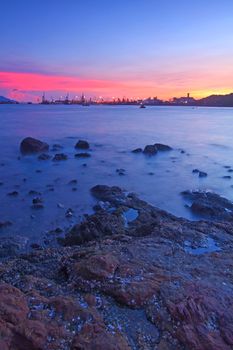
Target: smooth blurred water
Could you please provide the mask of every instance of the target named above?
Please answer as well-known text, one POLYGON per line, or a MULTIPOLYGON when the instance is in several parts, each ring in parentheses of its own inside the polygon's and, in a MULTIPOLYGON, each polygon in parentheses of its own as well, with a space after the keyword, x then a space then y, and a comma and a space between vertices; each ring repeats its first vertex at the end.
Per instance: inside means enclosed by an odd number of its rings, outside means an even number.
POLYGON ((119 185, 129 191, 135 192, 143 199, 176 215, 196 219, 186 207, 180 192, 189 189, 211 189, 233 201, 233 179, 224 179, 223 176, 232 174, 223 166, 233 166, 233 108, 155 107, 148 107, 142 110, 135 106, 93 106, 87 107, 73 106, 13 105, 0 105, 0 172, 0 182, 4 182, 0 189, 0 221, 10 220, 14 224, 9 228, 0 232, 24 235, 35 241, 40 239, 46 230, 53 229, 59 226, 69 226, 78 220, 82 214, 92 212, 92 207, 95 202, 89 191, 91 187, 97 184, 119 185), (46 141, 50 144, 59 143, 64 146, 63 152, 69 156, 69 160, 58 163, 51 161, 39 161, 36 156, 22 157, 18 161, 20 141, 27 136, 32 136, 46 141), (142 154, 132 154, 132 149, 158 142, 172 146, 174 150, 170 152, 162 152, 153 157, 147 157, 142 154), (74 158, 75 151, 74 146, 78 138, 90 141, 92 158, 83 160, 74 158), (42 192, 45 208, 37 211, 31 209, 32 197, 27 194, 30 189, 42 192), (208 177, 200 178, 191 172, 195 167, 208 173, 208 177), (74 208, 75 215, 73 219, 65 219, 65 211, 69 208, 74 208), (74 179, 78 180, 77 191, 73 192, 68 182, 74 179), (16 189, 20 195, 14 198, 7 196, 7 193, 16 189), (126 176, 119 176, 115 169, 122 168, 126 169, 126 176), (54 184, 55 192, 49 192, 47 185, 54 184), (87 167, 83 167, 82 163, 87 163, 87 167), (181 148, 186 153, 180 153, 181 148), (41 169, 41 173, 35 172, 41 169), (31 215, 35 216, 32 220, 31 215))

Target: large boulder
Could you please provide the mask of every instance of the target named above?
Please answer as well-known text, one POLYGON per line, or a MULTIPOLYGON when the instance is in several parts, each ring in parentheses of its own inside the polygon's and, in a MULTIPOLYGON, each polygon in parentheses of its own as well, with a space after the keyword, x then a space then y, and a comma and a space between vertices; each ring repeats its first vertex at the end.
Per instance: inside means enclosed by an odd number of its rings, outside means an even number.
POLYGON ((20 150, 23 154, 27 154, 36 153, 45 152, 49 150, 49 145, 46 143, 42 141, 35 139, 31 137, 26 137, 28 138, 23 139, 20 145, 20 150))

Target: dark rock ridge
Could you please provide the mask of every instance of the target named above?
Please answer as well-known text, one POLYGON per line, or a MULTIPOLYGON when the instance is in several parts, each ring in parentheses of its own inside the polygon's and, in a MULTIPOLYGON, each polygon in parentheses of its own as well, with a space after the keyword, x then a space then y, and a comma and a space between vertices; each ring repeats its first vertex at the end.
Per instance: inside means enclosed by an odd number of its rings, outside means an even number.
POLYGON ((26 154, 36 153, 45 152, 49 150, 49 145, 46 143, 42 141, 35 139, 31 137, 26 137, 28 138, 23 139, 20 145, 20 147, 21 153, 26 154))
POLYGON ((89 149, 90 147, 89 143, 87 141, 83 140, 80 140, 76 143, 75 148, 80 149, 89 149))
POLYGON ((134 194, 125 192, 121 188, 99 185, 92 188, 91 193, 99 200, 97 212, 75 226, 67 235, 64 242, 66 247, 35 250, 31 253, 12 258, 0 264, 0 349, 61 350, 181 350, 231 350, 233 346, 233 271, 232 266, 233 230, 232 222, 227 220, 220 222, 192 222, 172 215, 152 206, 141 200, 134 194))

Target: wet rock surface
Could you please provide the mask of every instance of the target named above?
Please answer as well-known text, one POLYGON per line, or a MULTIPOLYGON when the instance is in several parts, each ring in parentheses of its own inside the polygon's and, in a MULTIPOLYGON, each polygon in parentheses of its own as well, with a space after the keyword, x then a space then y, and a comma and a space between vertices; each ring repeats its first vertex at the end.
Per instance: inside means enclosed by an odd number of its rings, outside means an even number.
MULTIPOLYGON (((121 188, 98 185, 92 188, 91 193, 99 200, 98 209, 95 214, 87 216, 82 223, 75 225, 67 234, 61 248, 35 249, 32 253, 6 259, 0 263, 0 349, 50 349, 157 350, 167 349, 172 350, 230 350, 233 346, 233 271, 232 266, 233 228, 231 220, 211 222, 203 221, 195 222, 176 217, 141 200, 134 194, 125 192, 121 188)), ((230 204, 220 197, 223 205, 230 204)), ((192 193, 187 195, 200 197, 192 193)), ((219 202, 219 198, 213 197, 219 202)))
POLYGON ((49 145, 46 143, 42 141, 30 137, 26 137, 28 138, 23 139, 20 145, 20 149, 21 153, 26 154, 36 153, 45 152, 49 150, 49 145))
POLYGON ((182 195, 189 200, 190 200, 191 204, 190 208, 194 213, 199 214, 205 217, 210 218, 213 220, 217 220, 221 221, 226 220, 233 221, 233 203, 227 199, 213 192, 203 191, 188 191, 190 190, 182 192, 182 195))

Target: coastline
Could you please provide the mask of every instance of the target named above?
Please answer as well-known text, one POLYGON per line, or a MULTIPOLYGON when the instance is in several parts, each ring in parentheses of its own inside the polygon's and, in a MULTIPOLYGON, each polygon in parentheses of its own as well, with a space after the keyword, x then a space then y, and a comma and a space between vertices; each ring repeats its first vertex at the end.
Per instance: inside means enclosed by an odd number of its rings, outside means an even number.
POLYGON ((14 346, 15 339, 19 336, 23 350, 26 346, 31 349, 106 349, 110 350, 151 349, 176 349, 215 350, 218 343, 218 349, 228 350, 233 346, 232 297, 233 292, 232 279, 232 259, 233 237, 232 221, 209 222, 205 221, 193 222, 179 218, 153 207, 132 194, 127 194, 118 187, 96 186, 91 191, 101 203, 106 203, 106 209, 98 208, 95 214, 89 216, 70 233, 64 243, 66 247, 42 249, 10 259, 0 264, 1 281, 0 292, 4 310, 1 329, 3 336, 0 343, 2 349, 14 346), (208 247, 209 238, 215 241, 215 246, 211 245, 207 251, 197 251, 201 247, 208 247), (137 216, 125 215, 131 209, 137 211, 137 216), (10 308, 13 303, 17 308, 10 308))

